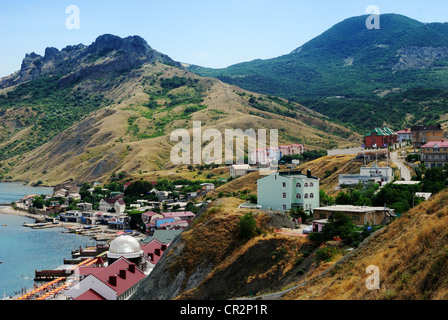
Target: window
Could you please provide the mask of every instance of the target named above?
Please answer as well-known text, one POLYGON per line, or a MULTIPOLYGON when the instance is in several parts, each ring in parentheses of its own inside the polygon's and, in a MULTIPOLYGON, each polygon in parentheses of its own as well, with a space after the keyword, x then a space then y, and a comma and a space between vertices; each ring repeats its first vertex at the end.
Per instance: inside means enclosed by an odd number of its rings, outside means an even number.
POLYGON ((314 183, 312 181, 310 184, 310 187, 314 187, 314 183))
POLYGON ((283 182, 282 184, 283 188, 286 188, 286 182, 283 182))
POLYGON ((306 199, 310 198, 309 197, 307 193, 306 193, 304 197, 306 199))
POLYGON ((284 200, 285 199, 287 198, 287 194, 285 193, 282 194, 284 200))
POLYGON ((296 188, 300 188, 301 187, 301 183, 296 183, 296 188))
POLYGON ((304 187, 308 187, 308 183, 306 183, 305 182, 304 187))
POLYGON ((320 219, 326 219, 327 218, 326 214, 322 213, 320 213, 319 218, 320 219))
POLYGON ((353 215, 353 220, 357 222, 361 221, 360 220, 360 216, 358 215, 353 215))
POLYGON ((312 192, 310 195, 311 200, 312 199, 314 199, 314 194, 312 192))
POLYGON ((283 206, 283 210, 287 210, 287 205, 284 204, 283 206))
POLYGON ((296 199, 301 199, 301 194, 299 193, 296 194, 296 199))

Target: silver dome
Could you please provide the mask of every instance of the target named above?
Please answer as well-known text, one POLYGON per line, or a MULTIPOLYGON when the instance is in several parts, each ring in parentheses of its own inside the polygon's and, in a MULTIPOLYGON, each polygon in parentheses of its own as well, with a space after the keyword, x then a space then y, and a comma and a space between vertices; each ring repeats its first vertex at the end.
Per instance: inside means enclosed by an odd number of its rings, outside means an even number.
POLYGON ((131 236, 124 235, 116 238, 111 242, 109 249, 108 257, 112 258, 116 258, 120 256, 127 258, 132 258, 137 257, 142 255, 143 253, 141 246, 138 240, 131 236))

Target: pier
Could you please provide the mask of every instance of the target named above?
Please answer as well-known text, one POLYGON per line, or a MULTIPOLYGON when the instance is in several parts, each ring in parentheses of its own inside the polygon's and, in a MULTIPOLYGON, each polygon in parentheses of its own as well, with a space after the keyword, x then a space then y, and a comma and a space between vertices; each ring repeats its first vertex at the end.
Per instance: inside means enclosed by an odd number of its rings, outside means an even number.
POLYGON ((50 281, 63 277, 67 277, 71 275, 75 271, 71 270, 43 270, 41 271, 35 270, 35 276, 34 281, 50 281))

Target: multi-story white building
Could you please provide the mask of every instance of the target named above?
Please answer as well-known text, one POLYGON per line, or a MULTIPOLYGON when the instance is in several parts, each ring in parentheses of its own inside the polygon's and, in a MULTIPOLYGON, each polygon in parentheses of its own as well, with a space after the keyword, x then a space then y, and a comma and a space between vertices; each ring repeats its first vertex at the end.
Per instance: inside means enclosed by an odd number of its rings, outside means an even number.
POLYGON ((300 207, 306 211, 312 213, 314 209, 319 207, 319 187, 320 179, 311 175, 311 170, 304 174, 300 171, 286 171, 284 172, 278 172, 258 180, 257 183, 258 190, 257 192, 258 204, 263 209, 268 209, 276 211, 285 211, 300 207))

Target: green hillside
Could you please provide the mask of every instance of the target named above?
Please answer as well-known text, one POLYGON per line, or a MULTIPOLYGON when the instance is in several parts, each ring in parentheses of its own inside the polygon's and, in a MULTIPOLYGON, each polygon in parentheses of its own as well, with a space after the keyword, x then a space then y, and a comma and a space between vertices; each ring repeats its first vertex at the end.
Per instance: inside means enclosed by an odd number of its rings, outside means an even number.
POLYGON ((445 95, 448 81, 448 25, 439 23, 427 24, 396 14, 386 14, 381 16, 381 26, 379 30, 366 28, 365 24, 367 16, 354 17, 343 21, 289 54, 272 59, 247 62, 231 66, 224 69, 209 69, 191 65, 190 70, 203 76, 216 77, 225 82, 239 86, 252 91, 280 96, 299 102, 336 120, 351 124, 360 131, 366 124, 377 125, 387 124, 396 128, 412 124, 416 118, 422 121, 439 121, 439 115, 446 112, 439 106, 445 102, 438 97, 445 95), (420 97, 418 101, 407 101, 405 91, 415 89, 410 95, 420 97), (430 110, 425 105, 423 114, 420 104, 421 100, 428 102, 430 110), (394 114, 392 117, 390 105, 393 105, 394 114), (432 100, 438 100, 436 104, 432 104, 432 100))

